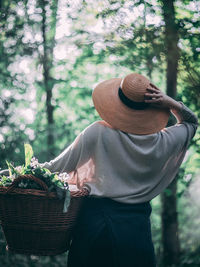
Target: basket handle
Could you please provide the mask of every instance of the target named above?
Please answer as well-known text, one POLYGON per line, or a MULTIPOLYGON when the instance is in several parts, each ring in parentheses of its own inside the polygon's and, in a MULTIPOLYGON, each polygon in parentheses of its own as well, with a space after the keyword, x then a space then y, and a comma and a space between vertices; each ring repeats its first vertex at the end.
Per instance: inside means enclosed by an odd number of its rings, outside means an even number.
POLYGON ((12 183, 8 188, 6 191, 6 193, 9 193, 13 191, 16 187, 20 181, 21 182, 22 180, 26 180, 28 179, 33 181, 40 185, 40 186, 44 191, 48 192, 48 186, 44 183, 46 182, 44 182, 38 178, 30 174, 26 174, 28 175, 22 175, 15 179, 12 183))

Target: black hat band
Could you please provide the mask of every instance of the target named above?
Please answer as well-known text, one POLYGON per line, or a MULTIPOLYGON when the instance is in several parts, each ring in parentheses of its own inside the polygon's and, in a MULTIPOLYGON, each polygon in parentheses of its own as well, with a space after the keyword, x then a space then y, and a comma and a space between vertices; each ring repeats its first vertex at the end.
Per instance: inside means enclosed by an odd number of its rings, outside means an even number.
POLYGON ((121 88, 122 87, 119 87, 118 92, 119 97, 122 102, 128 107, 132 109, 139 110, 143 110, 147 108, 148 106, 149 108, 149 103, 141 102, 136 102, 132 100, 131 101, 128 97, 127 98, 124 94, 121 88))

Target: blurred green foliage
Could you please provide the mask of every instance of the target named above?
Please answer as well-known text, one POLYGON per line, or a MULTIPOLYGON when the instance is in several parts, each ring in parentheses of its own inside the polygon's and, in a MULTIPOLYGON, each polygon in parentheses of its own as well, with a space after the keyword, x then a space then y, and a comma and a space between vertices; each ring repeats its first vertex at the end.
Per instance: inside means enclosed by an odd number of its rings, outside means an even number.
MULTIPOLYGON (((164 24, 162 13, 162 1, 143 1, 139 0, 125 1, 98 0, 94 1, 86 0, 69 1, 65 0, 55 1, 37 0, 13 1, 1 0, 0 5, 0 116, 0 165, 2 169, 6 168, 6 159, 17 165, 23 164, 23 144, 29 142, 33 147, 36 156, 41 163, 49 159, 49 146, 47 141, 49 132, 54 136, 53 154, 58 155, 65 147, 69 145, 82 130, 99 117, 93 106, 91 96, 94 85, 103 80, 114 77, 122 77, 131 71, 147 74, 163 91, 166 83, 165 79, 166 63, 165 53, 164 24), (53 109, 53 123, 48 125, 48 111, 46 105, 46 99, 47 93, 44 81, 44 66, 48 67, 49 74, 48 85, 52 92, 50 103, 53 109), (45 7, 46 16, 44 21, 43 7, 45 7), (45 42, 44 37, 42 25, 45 26, 45 42)), ((198 189, 200 174, 200 133, 198 132, 191 144, 186 160, 182 166, 178 179, 178 193, 179 235, 181 243, 181 261, 180 266, 189 266, 194 267, 200 265, 200 233, 199 224, 200 220, 199 211, 200 195, 198 189)), ((178 82, 178 94, 177 98, 185 103, 200 117, 200 48, 199 27, 200 1, 181 1, 175 0, 176 20, 179 29, 179 48, 180 52, 178 82)), ((5 240, 0 232, 0 266, 51 266, 66 266, 67 258, 67 253, 54 257, 45 257, 14 255, 7 252, 5 248, 5 240)), ((162 267, 161 208, 160 196, 152 201, 153 210, 152 217, 152 231, 158 262, 158 266, 162 267)))

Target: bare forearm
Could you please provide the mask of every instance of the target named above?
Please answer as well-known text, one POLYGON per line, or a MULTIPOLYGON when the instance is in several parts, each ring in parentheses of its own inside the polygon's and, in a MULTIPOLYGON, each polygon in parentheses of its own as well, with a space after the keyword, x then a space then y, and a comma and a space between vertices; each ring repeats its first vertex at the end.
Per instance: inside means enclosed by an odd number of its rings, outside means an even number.
POLYGON ((171 111, 176 118, 178 122, 181 122, 182 120, 181 111, 183 107, 183 105, 179 102, 175 101, 177 100, 172 99, 171 104, 171 106, 169 107, 171 111))

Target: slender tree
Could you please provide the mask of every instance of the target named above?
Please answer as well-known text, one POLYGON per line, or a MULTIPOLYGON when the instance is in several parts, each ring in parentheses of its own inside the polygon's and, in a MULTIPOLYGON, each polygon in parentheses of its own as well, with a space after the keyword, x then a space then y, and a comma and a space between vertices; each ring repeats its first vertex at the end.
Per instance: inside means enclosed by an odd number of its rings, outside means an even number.
POLYGON ((51 74, 51 70, 53 66, 53 50, 55 46, 56 21, 57 15, 58 4, 58 0, 51 1, 51 4, 48 0, 43 0, 39 2, 42 9, 42 25, 41 23, 42 30, 43 44, 42 42, 43 50, 42 64, 43 68, 43 84, 46 94, 46 103, 47 125, 47 144, 48 148, 47 150, 48 156, 46 157, 51 158, 55 155, 54 150, 54 142, 55 144, 54 135, 54 118, 53 114, 54 110, 54 106, 52 104, 52 96, 53 98, 52 92, 54 83, 51 74), (47 9, 49 6, 51 10, 50 22, 47 18, 47 9))
MULTIPOLYGON (((177 179, 175 179, 168 188, 162 195, 162 229, 163 251, 163 260, 164 266, 179 265, 180 248, 178 230, 177 200, 177 195, 176 197, 177 189, 177 179)), ((162 5, 163 15, 165 23, 165 40, 167 68, 166 77, 166 88, 167 93, 170 97, 175 98, 177 90, 177 76, 178 70, 179 50, 177 45, 179 39, 178 30, 178 26, 175 20, 175 15, 174 0, 170 0, 168 1, 162 1, 162 5)))

